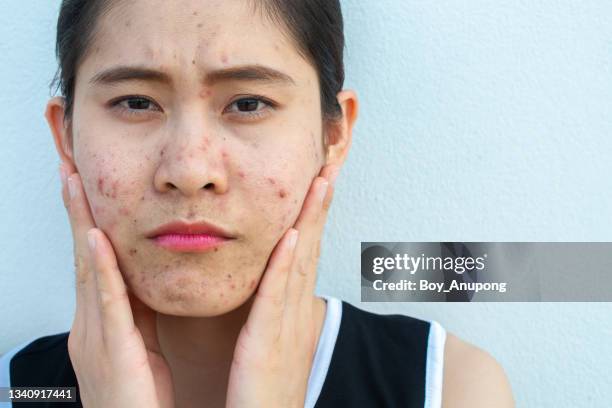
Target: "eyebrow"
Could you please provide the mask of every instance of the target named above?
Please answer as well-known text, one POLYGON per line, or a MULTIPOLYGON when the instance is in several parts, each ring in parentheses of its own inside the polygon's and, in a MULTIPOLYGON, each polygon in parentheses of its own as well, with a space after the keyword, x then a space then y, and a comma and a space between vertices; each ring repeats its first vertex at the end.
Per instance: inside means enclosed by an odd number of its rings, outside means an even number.
MULTIPOLYGON (((272 68, 261 65, 243 65, 216 70, 208 72, 204 77, 203 82, 210 85, 220 82, 229 81, 253 81, 295 85, 295 81, 288 75, 272 68)), ((172 79, 170 75, 165 72, 144 66, 127 66, 123 65, 109 68, 102 71, 93 76, 89 82, 94 85, 98 85, 111 86, 122 82, 131 81, 138 81, 155 82, 166 85, 172 85, 172 79)))

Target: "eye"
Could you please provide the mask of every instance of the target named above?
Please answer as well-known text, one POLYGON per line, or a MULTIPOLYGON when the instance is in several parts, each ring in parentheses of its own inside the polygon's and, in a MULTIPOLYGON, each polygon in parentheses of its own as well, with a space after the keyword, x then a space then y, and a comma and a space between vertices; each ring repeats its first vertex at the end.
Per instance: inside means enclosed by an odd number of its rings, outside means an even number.
POLYGON ((147 97, 139 96, 126 96, 110 102, 111 107, 119 110, 123 114, 130 116, 148 114, 154 112, 161 112, 162 110, 157 104, 147 97))
POLYGON ((269 113, 270 109, 274 109, 277 105, 275 103, 265 98, 257 96, 250 96, 246 97, 241 97, 230 104, 223 112, 238 116, 240 118, 259 118, 264 116, 269 113))

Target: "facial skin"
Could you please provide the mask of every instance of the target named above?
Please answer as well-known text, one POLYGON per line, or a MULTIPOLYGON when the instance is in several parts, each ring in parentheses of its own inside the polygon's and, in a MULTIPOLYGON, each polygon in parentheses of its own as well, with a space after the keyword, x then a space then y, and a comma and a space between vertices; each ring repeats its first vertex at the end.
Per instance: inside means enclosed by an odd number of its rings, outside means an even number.
POLYGON ((342 161, 349 144, 325 150, 317 71, 299 54, 296 47, 280 28, 258 13, 248 1, 150 1, 119 2, 99 23, 99 33, 77 72, 72 127, 59 135, 58 149, 73 161, 82 178, 96 225, 110 238, 127 285, 145 303, 161 313, 190 316, 215 316, 241 306, 255 291, 270 254, 282 234, 295 223, 311 181, 337 151, 335 160, 342 161), (215 250, 203 253, 178 253, 159 247, 146 236, 151 230, 173 220, 210 222, 227 230, 237 238, 215 250), (166 73, 170 83, 148 79, 108 82, 92 80, 102 72, 120 66, 137 66, 166 73), (254 66, 265 67, 280 72, 283 79, 254 75, 230 75, 254 66))
POLYGON ((280 237, 295 221, 310 183, 325 162, 318 80, 314 68, 303 59, 283 32, 242 1, 205 2, 183 1, 170 2, 132 1, 115 6, 100 22, 100 31, 78 71, 69 152, 82 178, 95 222, 110 237, 126 282, 138 297, 155 310, 169 314, 207 316, 221 314, 239 306, 255 291, 270 253, 280 237), (145 235, 153 229, 177 218, 188 222, 207 221, 229 230, 237 238, 215 251, 200 253, 177 253, 158 247, 145 235), (121 65, 143 67, 164 72, 170 77, 170 83, 148 80, 128 80, 111 83, 91 83, 92 78, 101 72, 121 65), (209 73, 255 65, 268 67, 288 75, 292 80, 237 79, 209 73), (275 105, 253 101, 257 96, 275 105))

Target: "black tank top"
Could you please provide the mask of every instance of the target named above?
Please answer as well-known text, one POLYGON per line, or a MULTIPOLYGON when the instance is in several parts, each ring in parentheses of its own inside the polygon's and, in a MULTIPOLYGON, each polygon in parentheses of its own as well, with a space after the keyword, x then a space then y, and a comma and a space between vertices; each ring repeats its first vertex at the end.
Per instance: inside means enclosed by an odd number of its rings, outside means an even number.
MULTIPOLYGON (((305 408, 370 407, 400 407, 439 408, 441 404, 443 354, 446 331, 436 321, 427 321, 399 314, 387 315, 373 313, 356 307, 349 303, 330 296, 322 296, 327 302, 327 310, 309 379, 305 404, 305 408)), ((17 403, 14 407, 27 408, 65 407, 76 408, 82 406, 78 394, 78 384, 67 350, 68 332, 39 338, 17 347, 3 356, 0 362, 0 386, 23 387, 77 387, 77 403, 17 403)), ((11 407, 10 403, 0 403, 0 408, 11 407)))

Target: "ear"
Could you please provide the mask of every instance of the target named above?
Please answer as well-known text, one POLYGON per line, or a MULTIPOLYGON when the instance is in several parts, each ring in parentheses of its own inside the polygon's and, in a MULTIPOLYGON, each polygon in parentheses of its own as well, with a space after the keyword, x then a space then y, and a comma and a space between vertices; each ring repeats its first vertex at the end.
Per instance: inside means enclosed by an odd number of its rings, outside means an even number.
POLYGON ((358 115, 358 101, 356 93, 351 90, 343 90, 337 94, 337 99, 342 111, 342 116, 337 121, 333 122, 327 130, 327 149, 326 164, 333 164, 341 167, 347 156, 351 145, 352 137, 352 130, 358 115))
POLYGON ((67 165, 70 173, 76 172, 76 166, 74 162, 72 133, 71 130, 71 123, 64 120, 65 114, 65 98, 61 97, 53 97, 47 104, 45 112, 45 117, 54 139, 56 149, 61 161, 67 165))

